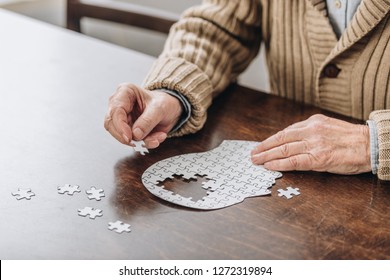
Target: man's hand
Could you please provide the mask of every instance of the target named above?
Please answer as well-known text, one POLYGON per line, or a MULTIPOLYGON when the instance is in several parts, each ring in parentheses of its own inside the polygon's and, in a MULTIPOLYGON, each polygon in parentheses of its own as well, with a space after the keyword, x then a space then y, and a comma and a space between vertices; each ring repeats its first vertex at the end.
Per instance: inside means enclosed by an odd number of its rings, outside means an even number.
POLYGON ((315 115, 306 120, 292 125, 270 137, 258 145, 252 152, 252 162, 259 165, 263 164, 265 168, 278 171, 303 170, 308 170, 328 172, 340 174, 357 174, 371 171, 370 158, 370 149, 369 128, 365 125, 358 125, 321 115, 315 115))
POLYGON ((104 126, 109 133, 123 144, 130 144, 130 140, 144 140, 147 148, 157 148, 166 138, 168 133, 174 126, 179 119, 182 112, 182 105, 178 99, 164 92, 155 91, 151 92, 132 84, 121 84, 116 91, 110 98, 108 111, 105 117, 104 126))

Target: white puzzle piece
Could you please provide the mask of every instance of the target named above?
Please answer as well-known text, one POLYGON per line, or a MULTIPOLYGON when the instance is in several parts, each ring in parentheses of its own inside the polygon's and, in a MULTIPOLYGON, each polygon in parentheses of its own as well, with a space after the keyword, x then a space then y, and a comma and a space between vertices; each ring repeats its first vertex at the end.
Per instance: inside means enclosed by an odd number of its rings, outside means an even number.
POLYGON ((103 216, 103 211, 99 209, 97 209, 90 207, 85 207, 82 209, 78 209, 78 215, 84 217, 89 216, 90 219, 96 219, 94 218, 99 217, 103 216))
POLYGON ((25 199, 27 200, 31 200, 31 197, 36 195, 32 192, 30 188, 26 189, 23 189, 19 188, 17 192, 11 193, 14 197, 15 196, 17 200, 25 199))
POLYGON ((86 193, 89 200, 96 199, 94 200, 100 201, 102 197, 105 197, 105 194, 103 189, 97 189, 93 186, 89 189, 91 190, 87 190, 86 193))
POLYGON ((133 147, 134 151, 139 152, 141 155, 145 155, 145 153, 149 153, 149 151, 145 146, 145 144, 143 140, 138 141, 132 140, 131 143, 132 144, 135 146, 133 147))
POLYGON ((259 144, 258 142, 246 141, 225 140, 216 148, 208 152, 188 154, 176 156, 158 162, 149 167, 142 175, 142 181, 144 185, 150 192, 158 197, 170 202, 187 207, 206 210, 224 208, 241 202, 248 197, 267 195, 271 194, 270 189, 277 179, 283 175, 279 172, 270 171, 261 166, 254 165, 250 159, 250 151, 259 144), (196 176, 205 176, 208 180, 201 187, 207 190, 207 195, 195 202, 191 199, 172 192, 159 185, 167 178, 173 178, 173 175, 181 175, 185 179, 196 179, 196 176))
POLYGON ((286 190, 280 189, 276 190, 279 192, 278 195, 279 197, 283 196, 288 199, 290 199, 294 196, 300 195, 299 188, 292 188, 290 185, 286 190))
POLYGON ((127 232, 127 233, 131 232, 130 225, 126 223, 122 223, 124 222, 117 220, 119 221, 113 222, 109 222, 108 230, 115 231, 115 232, 120 233, 127 232))
POLYGON ((73 185, 73 186, 69 184, 65 184, 65 185, 61 187, 59 185, 57 188, 59 194, 63 194, 67 193, 68 195, 72 195, 76 192, 81 192, 78 185, 73 185))

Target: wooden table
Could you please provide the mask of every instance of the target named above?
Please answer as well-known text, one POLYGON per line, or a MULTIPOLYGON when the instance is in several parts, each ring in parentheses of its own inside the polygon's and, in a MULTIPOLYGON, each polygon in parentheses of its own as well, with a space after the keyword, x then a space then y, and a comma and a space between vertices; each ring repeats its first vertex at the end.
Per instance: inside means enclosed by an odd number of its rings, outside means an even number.
POLYGON ((234 85, 215 101, 209 112, 209 119, 204 129, 195 135, 167 140, 162 146, 145 156, 134 153, 132 149, 115 141, 103 128, 103 118, 106 111, 108 98, 120 82, 127 81, 139 84, 153 62, 153 58, 0 10, 0 120, 1 134, 0 159, 0 259, 390 259, 390 186, 370 174, 346 176, 309 172, 285 172, 272 189, 272 196, 250 198, 237 205, 220 210, 208 211, 193 210, 171 204, 153 196, 143 186, 140 179, 144 170, 155 162, 178 154, 206 151, 218 146, 223 140, 230 139, 260 141, 289 125, 322 111, 314 108, 234 85), (103 216, 93 220, 77 216, 77 210, 86 206, 103 209, 103 216), (120 220, 131 224, 132 233, 118 234, 107 229, 108 222, 120 220), (289 200, 277 196, 277 190, 291 185, 300 188, 301 195, 289 200), (105 189, 106 197, 99 202, 88 200, 85 191, 92 186, 105 189), (57 194, 57 187, 65 184, 78 184, 82 191, 71 196, 57 194), (17 200, 10 194, 20 188, 31 188, 36 195, 30 200, 17 200))

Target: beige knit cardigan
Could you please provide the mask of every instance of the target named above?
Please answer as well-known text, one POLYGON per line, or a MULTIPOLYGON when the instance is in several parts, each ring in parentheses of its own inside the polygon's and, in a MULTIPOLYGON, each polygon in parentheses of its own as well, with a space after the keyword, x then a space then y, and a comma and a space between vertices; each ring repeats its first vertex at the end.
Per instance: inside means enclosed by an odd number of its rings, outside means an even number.
POLYGON ((249 64, 257 54, 262 41, 265 46, 272 93, 281 96, 359 119, 373 119, 377 124, 379 136, 379 168, 378 175, 380 179, 390 180, 390 111, 383 109, 390 109, 390 0, 363 0, 346 30, 338 41, 328 19, 325 0, 205 0, 201 5, 187 10, 172 28, 165 45, 164 51, 157 60, 143 83, 147 89, 167 88, 178 91, 188 99, 192 106, 192 114, 189 120, 175 135, 181 135, 195 132, 202 127, 206 119, 206 112, 214 97, 228 86, 249 64), (326 72, 329 65, 336 67, 330 76, 326 72))

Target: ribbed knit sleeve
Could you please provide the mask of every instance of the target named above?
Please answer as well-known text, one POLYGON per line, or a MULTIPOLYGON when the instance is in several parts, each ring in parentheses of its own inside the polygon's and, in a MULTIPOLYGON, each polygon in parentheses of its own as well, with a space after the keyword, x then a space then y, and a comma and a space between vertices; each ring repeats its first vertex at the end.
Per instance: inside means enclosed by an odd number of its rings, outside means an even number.
POLYGON ((179 21, 172 27, 163 51, 154 64, 144 82, 144 87, 150 90, 165 88, 179 92, 185 96, 191 104, 192 110, 191 119, 174 135, 181 135, 195 132, 201 128, 206 120, 207 110, 211 104, 212 98, 222 91, 242 73, 258 52, 261 39, 261 32, 260 28, 261 16, 260 2, 256 0, 206 0, 199 6, 191 8, 184 13, 179 21))
POLYGON ((370 119, 376 122, 378 133, 379 155, 379 159, 378 178, 382 180, 390 180, 390 110, 380 110, 374 111, 370 114, 370 119))

